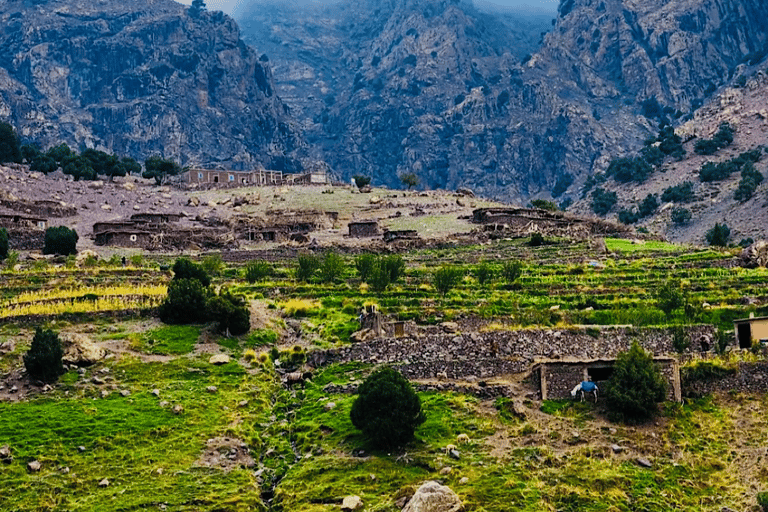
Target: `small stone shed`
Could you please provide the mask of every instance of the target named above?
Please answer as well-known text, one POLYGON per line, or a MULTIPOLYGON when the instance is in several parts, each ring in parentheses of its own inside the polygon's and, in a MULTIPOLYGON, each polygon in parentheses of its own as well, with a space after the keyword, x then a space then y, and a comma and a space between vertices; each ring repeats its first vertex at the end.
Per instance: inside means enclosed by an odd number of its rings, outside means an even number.
POLYGON ((750 348, 754 342, 768 343, 768 315, 761 317, 753 317, 745 319, 735 320, 734 323, 736 338, 741 349, 750 348))
POLYGON ((99 246, 137 247, 143 248, 147 248, 151 245, 153 234, 146 231, 127 229, 104 230, 95 234, 95 244, 99 246))
MULTIPOLYGON (((565 399, 571 397, 570 392, 579 383, 590 377, 597 383, 601 392, 606 390, 616 359, 593 359, 589 360, 575 359, 542 359, 536 361, 532 368, 531 378, 539 387, 542 400, 553 399, 565 399)), ((668 383, 668 400, 678 402, 682 400, 679 365, 676 359, 671 357, 655 357, 654 359, 668 383)))
POLYGON ((189 184, 239 187, 257 185, 279 185, 283 183, 283 176, 281 171, 264 170, 242 171, 215 169, 193 169, 184 174, 184 180, 189 184))
POLYGON ((24 228, 44 230, 47 228, 47 219, 23 215, 16 213, 0 213, 0 227, 13 228, 24 228))
POLYGON ((160 224, 178 222, 184 215, 177 213, 164 213, 144 212, 131 215, 130 220, 135 222, 142 223, 160 224))
POLYGON ((354 238, 373 237, 379 235, 378 221, 374 220, 368 220, 366 221, 356 221, 350 222, 348 226, 349 230, 349 236, 354 238))

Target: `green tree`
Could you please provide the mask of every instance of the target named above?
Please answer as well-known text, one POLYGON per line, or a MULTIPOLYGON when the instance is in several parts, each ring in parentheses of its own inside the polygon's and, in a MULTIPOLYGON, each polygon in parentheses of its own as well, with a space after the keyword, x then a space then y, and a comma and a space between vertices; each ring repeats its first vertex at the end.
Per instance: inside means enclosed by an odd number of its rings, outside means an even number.
POLYGON ((598 186, 591 194, 591 206, 594 213, 604 216, 614 207, 618 199, 616 192, 609 192, 598 186))
POLYGON ((382 264, 381 260, 376 260, 366 280, 366 282, 374 292, 384 292, 391 283, 390 273, 382 264))
POLYGON ((208 317, 212 320, 218 322, 218 328, 220 332, 229 335, 238 336, 247 333, 250 329, 250 311, 245 300, 242 297, 234 295, 228 291, 223 291, 219 294, 210 298, 207 304, 208 317))
POLYGON ((481 261, 477 266, 475 270, 475 275, 480 285, 485 285, 493 281, 496 273, 493 267, 486 261, 481 261))
POLYGON ((169 284, 166 298, 158 310, 161 321, 168 324, 191 324, 204 322, 208 319, 207 309, 210 290, 197 279, 182 278, 178 279, 174 278, 169 284))
POLYGON ((410 173, 405 173, 400 175, 400 179, 403 184, 407 186, 409 191, 413 187, 418 186, 419 182, 418 176, 412 172, 410 173))
POLYGON ((654 417, 658 412, 658 403, 665 399, 667 390, 667 384, 651 355, 643 350, 638 343, 634 342, 629 350, 618 354, 605 395, 607 406, 613 419, 630 423, 642 421, 654 417))
POLYGON ((359 388, 358 395, 351 408, 350 417, 354 426, 361 431, 374 446, 386 449, 402 446, 413 439, 416 428, 427 419, 421 409, 421 401, 408 381, 399 372, 386 367, 376 371, 367 378, 359 388))
POLYGON ((145 161, 145 170, 141 177, 148 179, 155 179, 156 185, 160 185, 166 177, 180 174, 182 170, 178 164, 171 160, 167 160, 155 155, 146 160, 145 161))
POLYGON ((663 311, 668 318, 670 318, 675 310, 682 308, 686 303, 686 299, 685 295, 681 289, 679 282, 667 282, 660 288, 656 291, 656 301, 657 307, 663 311))
POLYGON ((4 260, 8 257, 9 245, 9 236, 6 228, 0 228, 0 261, 4 260))
POLYGON ((20 148, 20 144, 18 136, 13 126, 3 121, 0 125, 0 163, 6 163, 10 162, 15 163, 22 163, 22 156, 20 148))
POLYGON ((724 223, 722 224, 716 223, 714 227, 709 230, 706 234, 706 240, 710 246, 715 246, 724 247, 728 245, 728 241, 730 237, 730 228, 724 223))
POLYGON ((133 174, 137 175, 141 173, 141 165, 134 159, 130 157, 122 157, 120 161, 122 167, 127 175, 133 175, 133 174))
POLYGON ((405 271, 405 263, 401 255, 391 255, 380 258, 380 263, 382 267, 389 275, 390 283, 394 283, 398 281, 405 271))
POLYGON ((333 283, 342 275, 345 269, 345 264, 343 258, 337 253, 333 251, 329 251, 324 254, 320 267, 320 276, 323 283, 333 283))
POLYGON ((31 164, 33 160, 42 154, 38 147, 35 145, 30 144, 22 145, 20 149, 23 160, 28 163, 31 164))
POLYGON ((209 256, 204 257, 201 263, 201 266, 207 275, 214 277, 218 277, 224 272, 225 266, 221 253, 217 253, 209 256))
POLYGON ((520 261, 505 261, 502 265, 502 276, 508 284, 513 284, 516 280, 522 276, 523 266, 520 261))
POLYGON ((358 175, 354 175, 353 178, 358 189, 361 189, 367 186, 371 183, 371 178, 367 176, 358 175))
POLYGON ((54 159, 44 154, 40 154, 31 161, 30 167, 30 171, 37 172, 41 172, 46 175, 57 170, 58 166, 54 159))
POLYGON ((190 17, 196 18, 200 16, 202 12, 206 10, 206 6, 204 0, 193 0, 189 9, 189 13, 190 17))
POLYGON ((96 172, 92 167, 89 159, 80 155, 72 155, 67 157, 63 165, 63 173, 69 175, 73 176, 75 181, 84 180, 95 180, 97 176, 96 172))
POLYGON ((248 283, 252 284, 265 279, 272 273, 272 267, 268 262, 261 260, 255 260, 257 261, 252 261, 247 264, 245 270, 245 278, 248 283))
POLYGON ((459 268, 447 265, 444 265, 435 271, 433 275, 433 283, 436 289, 443 297, 460 282, 464 275, 463 271, 459 268))
POLYGON ((314 276, 316 272, 321 266, 321 261, 316 255, 310 254, 300 254, 297 258, 296 278, 300 281, 309 282, 314 276))
POLYGON ((193 262, 187 258, 177 258, 172 269, 174 274, 173 280, 192 279, 197 280, 205 287, 209 286, 211 282, 211 278, 202 265, 193 262))
POLYGON ((56 381, 65 371, 62 364, 63 350, 57 333, 37 327, 30 348, 23 357, 24 364, 28 374, 31 378, 45 382, 51 383, 56 381))
POLYGON ((57 166, 62 167, 67 159, 73 155, 72 151, 66 143, 62 143, 58 145, 49 149, 46 153, 47 156, 51 158, 56 162, 57 166))
POLYGON ((673 209, 671 213, 671 219, 674 224, 679 225, 684 225, 690 222, 692 216, 691 211, 685 208, 679 207, 673 209))
POLYGON ((44 237, 44 243, 43 254, 49 254, 69 255, 77 253, 77 243, 79 238, 75 230, 62 226, 50 227, 46 229, 44 237))
POLYGON ((358 255, 355 259, 355 266, 358 272, 359 276, 361 280, 366 281, 378 259, 376 255, 369 253, 363 253, 365 254, 358 255))

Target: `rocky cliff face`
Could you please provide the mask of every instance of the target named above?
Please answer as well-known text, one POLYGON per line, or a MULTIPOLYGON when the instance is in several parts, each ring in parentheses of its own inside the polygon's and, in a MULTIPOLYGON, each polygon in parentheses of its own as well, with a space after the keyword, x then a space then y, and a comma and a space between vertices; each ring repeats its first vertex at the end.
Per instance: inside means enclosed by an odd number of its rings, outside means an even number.
POLYGON ((44 147, 64 141, 75 147, 96 147, 143 159, 155 153, 176 159, 186 165, 219 163, 250 168, 258 163, 274 168, 295 167, 294 157, 302 142, 275 91, 270 68, 240 38, 236 22, 219 12, 190 17, 186 8, 170 0, 92 1, 78 0, 5 0, 0 6, 0 117, 11 120, 25 140, 35 141, 44 147))
POLYGON ((641 101, 654 97, 682 117, 697 107, 721 85, 733 79, 742 61, 758 58, 766 48, 768 7, 760 0, 644 0, 562 0, 554 27, 532 58, 520 60, 519 34, 498 15, 480 12, 471 3, 457 0, 372 0, 352 2, 344 0, 333 8, 315 7, 312 16, 292 18, 290 24, 262 8, 241 14, 248 40, 280 55, 279 43, 298 56, 277 71, 278 87, 286 91, 286 99, 303 117, 316 151, 345 177, 358 173, 371 175, 379 182, 397 186, 399 173, 415 171, 425 186, 453 188, 465 184, 486 195, 524 201, 533 196, 547 197, 560 176, 570 174, 576 179, 568 194, 574 197, 585 176, 606 168, 610 159, 637 149, 646 135, 657 132, 656 121, 641 117, 641 101))

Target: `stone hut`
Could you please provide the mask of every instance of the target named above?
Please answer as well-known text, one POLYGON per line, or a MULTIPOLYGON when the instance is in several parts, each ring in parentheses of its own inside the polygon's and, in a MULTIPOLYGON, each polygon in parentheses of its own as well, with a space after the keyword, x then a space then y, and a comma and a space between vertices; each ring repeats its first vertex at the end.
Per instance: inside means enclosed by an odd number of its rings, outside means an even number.
POLYGON ((129 220, 139 223, 160 224, 178 222, 183 216, 178 213, 163 213, 146 212, 142 213, 133 214, 129 220))
MULTIPOLYGON (((541 359, 536 361, 532 368, 531 378, 539 387, 542 400, 553 399, 566 399, 571 397, 570 392, 579 383, 591 377, 592 381, 597 383, 600 390, 604 393, 613 370, 616 359, 577 359, 541 359)), ((677 360, 671 357, 654 357, 655 362, 668 382, 668 400, 680 402, 682 398, 679 366, 677 360)))
POLYGON ((373 237, 379 235, 378 221, 374 220, 368 220, 366 221, 356 221, 350 222, 348 226, 349 232, 349 236, 355 238, 373 237))
POLYGON ((131 229, 111 229, 95 233, 95 244, 101 246, 135 247, 144 248, 149 248, 152 242, 153 233, 146 231, 131 229))
POLYGON ((754 342, 768 343, 768 317, 752 317, 745 319, 735 320, 734 323, 736 338, 738 342, 739 348, 746 349, 751 348, 754 342))
POLYGON ((47 219, 23 215, 16 213, 6 213, 4 214, 0 214, 0 227, 11 228, 20 228, 40 230, 45 230, 47 227, 47 219))
POLYGON ((384 241, 388 243, 393 242, 399 240, 406 240, 410 241, 419 240, 420 238, 416 230, 388 230, 384 232, 383 237, 384 241))
POLYGON ((222 187, 240 187, 260 185, 279 185, 283 183, 283 176, 281 171, 265 170, 237 171, 233 170, 211 169, 192 169, 184 174, 184 180, 187 184, 194 185, 208 185, 222 187))

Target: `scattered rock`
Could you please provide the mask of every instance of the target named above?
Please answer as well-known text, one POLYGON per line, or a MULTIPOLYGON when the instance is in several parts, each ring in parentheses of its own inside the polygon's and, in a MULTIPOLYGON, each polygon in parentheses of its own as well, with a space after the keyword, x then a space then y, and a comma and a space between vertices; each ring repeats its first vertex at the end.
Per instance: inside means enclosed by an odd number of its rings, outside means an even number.
POLYGON ((444 322, 440 324, 440 325, 444 332, 449 333, 449 334, 456 333, 459 331, 459 327, 458 323, 454 322, 444 322))
POLYGON ((439 474, 442 476, 449 475, 452 471, 453 470, 452 467, 448 466, 447 466, 440 469, 439 474))
POLYGON ((459 482, 460 484, 464 485, 468 483, 469 482, 469 478, 467 477, 462 477, 459 482))
POLYGON ((100 395, 102 399, 109 397, 111 393, 110 392, 109 390, 102 390, 100 393, 100 395))
POLYGON ((126 397, 130 396, 130 394, 131 394, 129 390, 121 390, 120 393, 121 396, 126 397))
POLYGON ((357 510, 363 508, 363 503, 362 499, 358 496, 348 496, 343 499, 343 502, 340 509, 343 511, 352 511, 357 510))
POLYGON ((94 251, 85 249, 87 250, 79 251, 76 257, 76 264, 81 265, 87 258, 92 257, 98 260, 100 255, 94 251))
POLYGON ((768 266, 768 242, 761 240, 754 243, 743 250, 741 254, 742 266, 749 268, 764 267, 768 266))
POLYGON ((459 188, 456 190, 457 194, 468 197, 470 197, 474 198, 475 196, 474 192, 470 189, 466 188, 459 188))
POLYGON ((7 464, 12 463, 13 459, 9 445, 6 444, 1 447, 0 448, 0 461, 7 464))
POLYGON ((193 196, 188 199, 187 204, 188 206, 197 207, 200 205, 200 201, 199 197, 193 196))
POLYGON ((81 367, 92 365, 106 357, 107 351, 95 343, 84 334, 67 332, 61 332, 59 335, 64 350, 64 354, 62 359, 64 363, 81 367))
POLYGON ((463 506, 459 497, 448 487, 440 484, 434 481, 427 481, 419 488, 404 508, 402 512, 459 512, 463 511, 463 506))
POLYGON ((369 341, 375 339, 376 335, 374 331, 370 329, 362 329, 357 331, 350 335, 350 341, 359 343, 369 341))
POLYGON ((172 411, 173 413, 178 415, 182 413, 184 410, 183 406, 179 405, 181 404, 177 404, 173 406, 172 411))
POLYGON ((448 452, 448 455, 452 458, 456 460, 459 460, 460 458, 460 453, 458 450, 454 449, 453 449, 448 452))
POLYGON ((151 394, 157 397, 159 397, 160 393, 159 389, 153 389, 151 392, 151 394))
POLYGON ((212 364, 217 365, 221 365, 226 364, 230 362, 230 358, 228 355, 224 354, 217 354, 213 356, 209 359, 209 363, 212 364))
POLYGON ((106 478, 103 478, 98 484, 98 486, 104 488, 109 486, 110 485, 110 481, 106 478))
POLYGON ((101 209, 107 211, 109 211, 113 208, 108 204, 103 204, 101 207, 101 209))
POLYGON ((63 474, 69 474, 70 472, 70 468, 65 466, 60 469, 60 472, 63 474))
POLYGON ((654 466, 653 465, 650 460, 646 458, 640 457, 636 459, 636 463, 640 466, 646 468, 651 468, 654 466))
POLYGON ((85 452, 86 450, 85 446, 81 446, 83 445, 77 447, 78 451, 81 453, 85 452))
POLYGON ((33 460, 27 464, 27 468, 29 472, 38 472, 41 468, 41 464, 38 460, 33 460))
POLYGON ((335 402, 329 402, 324 405, 325 410, 329 411, 337 407, 335 402))
POLYGON ((216 393, 218 390, 219 389, 215 386, 209 386, 205 389, 210 393, 216 393))
POLYGON ((612 451, 617 454, 623 452, 624 450, 624 448, 623 447, 616 444, 612 444, 611 447, 612 451))

